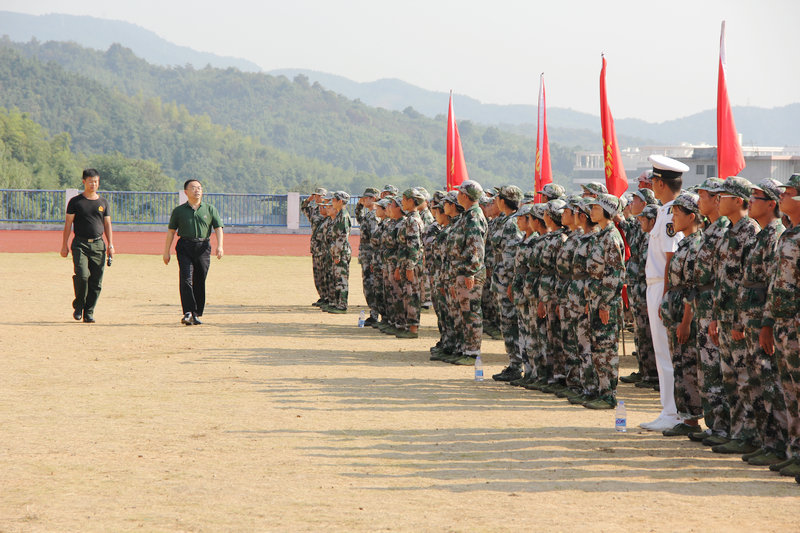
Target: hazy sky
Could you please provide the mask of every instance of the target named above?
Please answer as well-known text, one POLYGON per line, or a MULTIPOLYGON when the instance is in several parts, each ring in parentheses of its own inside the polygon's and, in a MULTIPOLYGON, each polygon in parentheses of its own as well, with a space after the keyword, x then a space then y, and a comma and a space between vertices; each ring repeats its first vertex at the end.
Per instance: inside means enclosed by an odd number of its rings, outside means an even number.
POLYGON ((265 0, 261 1, 153 0, 123 1, 93 0, 0 0, 0 9, 34 14, 63 13, 129 21, 148 29, 174 43, 217 54, 247 58, 267 70, 279 68, 306 68, 341 75, 360 82, 395 77, 426 89, 464 93, 487 103, 537 103, 539 73, 545 72, 549 107, 567 107, 599 115, 599 77, 602 51, 608 60, 608 93, 614 116, 661 121, 715 108, 720 22, 727 20, 728 84, 732 104, 774 107, 800 101, 800 38, 797 33, 800 10, 799 0, 672 0, 668 1, 556 0, 551 2, 492 0, 441 1, 437 0, 265 0))

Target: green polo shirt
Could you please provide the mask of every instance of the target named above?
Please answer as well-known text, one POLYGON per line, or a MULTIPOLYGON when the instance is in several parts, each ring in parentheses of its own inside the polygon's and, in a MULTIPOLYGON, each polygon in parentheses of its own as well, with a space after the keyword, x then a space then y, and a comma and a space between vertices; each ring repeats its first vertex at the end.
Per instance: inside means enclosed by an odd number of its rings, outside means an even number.
POLYGON ((212 229, 223 227, 221 219, 215 207, 209 204, 202 202, 195 211, 188 202, 177 206, 172 212, 169 223, 168 228, 176 230, 179 236, 187 238, 202 239, 209 239, 212 229))

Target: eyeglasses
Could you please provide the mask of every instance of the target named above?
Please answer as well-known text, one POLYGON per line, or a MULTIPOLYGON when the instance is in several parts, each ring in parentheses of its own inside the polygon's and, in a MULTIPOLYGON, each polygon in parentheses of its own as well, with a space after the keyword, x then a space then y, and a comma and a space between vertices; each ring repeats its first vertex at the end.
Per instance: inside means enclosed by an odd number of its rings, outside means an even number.
POLYGON ((772 199, 767 197, 757 196, 751 196, 751 200, 756 201, 754 200, 765 201, 771 201, 772 199))
POLYGON ((725 195, 721 194, 716 196, 718 197, 716 198, 740 198, 739 196, 733 195, 725 195))

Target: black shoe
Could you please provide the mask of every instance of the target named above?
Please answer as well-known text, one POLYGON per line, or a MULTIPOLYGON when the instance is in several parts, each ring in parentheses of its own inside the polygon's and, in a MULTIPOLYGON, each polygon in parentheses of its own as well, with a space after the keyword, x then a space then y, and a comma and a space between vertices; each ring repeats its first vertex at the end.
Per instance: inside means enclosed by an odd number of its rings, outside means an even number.
POLYGON ((508 365, 501 373, 493 375, 492 379, 496 381, 502 381, 509 382, 519 379, 523 376, 519 367, 512 366, 508 365))
POLYGON ((372 317, 370 316, 365 320, 364 325, 365 327, 369 326, 370 327, 377 321, 372 317))
POLYGON ((82 318, 82 314, 83 316, 82 310, 74 310, 73 315, 73 317, 76 321, 80 321, 82 318))
POLYGON ((637 372, 633 372, 628 376, 624 376, 619 378, 619 382, 631 384, 632 383, 636 383, 642 380, 642 376, 637 372))
POLYGON ((320 307, 324 300, 320 299, 317 300, 317 301, 311 304, 311 305, 316 307, 320 307))
POLYGON ((192 321, 192 325, 202 325, 202 321, 199 320, 199 316, 193 313, 191 323, 192 321))
POLYGON ((188 326, 188 325, 192 325, 192 313, 188 312, 183 315, 183 316, 181 320, 181 323, 188 326))
POLYGON ((84 314, 83 318, 83 322, 86 323, 94 323, 96 322, 92 315, 86 314, 84 314))

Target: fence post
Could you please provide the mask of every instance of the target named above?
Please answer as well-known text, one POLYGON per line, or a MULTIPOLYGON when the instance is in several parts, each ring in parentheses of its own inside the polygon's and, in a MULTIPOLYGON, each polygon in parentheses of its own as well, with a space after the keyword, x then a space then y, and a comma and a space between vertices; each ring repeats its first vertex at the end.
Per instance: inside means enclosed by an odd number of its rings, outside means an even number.
POLYGON ((287 229, 294 230, 299 229, 300 217, 300 206, 299 193, 295 192, 287 192, 287 229))

